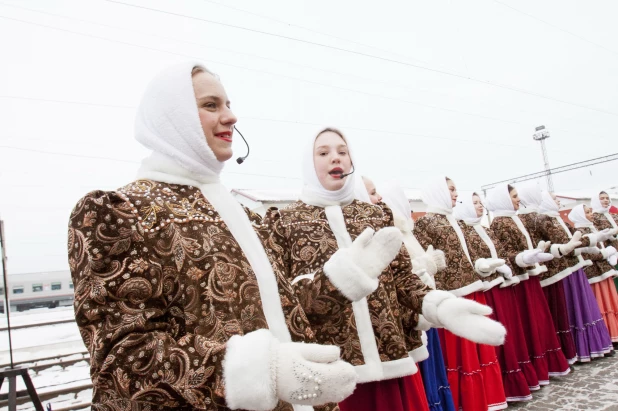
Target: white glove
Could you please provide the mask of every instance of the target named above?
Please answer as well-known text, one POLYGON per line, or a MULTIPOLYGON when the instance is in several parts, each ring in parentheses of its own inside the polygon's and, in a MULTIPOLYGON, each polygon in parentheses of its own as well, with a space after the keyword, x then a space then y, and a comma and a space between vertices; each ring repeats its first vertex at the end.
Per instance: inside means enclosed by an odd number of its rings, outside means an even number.
POLYGON ((582 234, 580 231, 576 231, 571 238, 568 243, 564 244, 554 244, 550 247, 551 253, 555 258, 560 258, 566 255, 571 253, 571 252, 582 244, 581 240, 582 234))
POLYGON ((339 359, 340 347, 314 344, 294 343, 275 343, 271 349, 276 362, 276 390, 278 398, 289 403, 308 405, 319 405, 332 402, 340 402, 353 392, 356 385, 357 375, 352 365, 339 359))
POLYGON ((495 272, 497 268, 505 264, 505 260, 501 259, 487 258, 480 258, 475 261, 474 268, 476 273, 482 277, 486 277, 490 275, 495 272))
POLYGON ((425 253, 421 256, 412 259, 412 272, 420 277, 423 272, 430 276, 434 276, 437 271, 437 267, 433 259, 430 255, 425 253))
POLYGON ((504 264, 496 269, 497 272, 499 273, 507 280, 511 279, 513 276, 511 268, 508 265, 504 264))
POLYGON ((607 260, 612 267, 615 267, 617 264, 618 266, 618 255, 616 254, 612 254, 607 260))
POLYGON ((378 277, 390 264, 400 251, 402 244, 402 235, 399 229, 392 227, 385 227, 374 234, 374 230, 370 228, 365 229, 356 239, 351 247, 339 249, 324 265, 324 272, 333 284, 347 298, 352 301, 358 301, 370 294, 377 289, 379 282, 378 277))
POLYGON ((506 333, 506 329, 498 322, 486 317, 492 313, 492 308, 464 298, 458 298, 449 292, 437 290, 432 290, 423 298, 422 312, 423 316, 434 325, 443 327, 456 335, 474 342, 483 344, 487 344, 496 346, 504 343, 506 333))
POLYGON ((596 233, 594 233, 586 234, 585 237, 589 237, 589 240, 591 244, 591 246, 595 245, 599 242, 604 242, 611 239, 615 235, 614 231, 618 231, 618 229, 608 229, 610 228, 602 230, 596 233))
POLYGON ((574 251, 574 256, 578 256, 582 254, 589 254, 593 255, 602 253, 601 252, 601 251, 598 247, 594 246, 590 246, 592 247, 584 247, 576 248, 574 251))
POLYGON ((608 246, 601 250, 601 255, 602 253, 603 258, 608 259, 613 255, 617 253, 617 252, 616 248, 612 246, 608 246))
POLYGON ((423 270, 420 272, 416 273, 413 271, 414 274, 418 276, 421 281, 427 286, 433 289, 437 288, 436 287, 435 280, 427 271, 423 270))
POLYGON ((415 328, 416 330, 425 331, 429 330, 432 326, 432 324, 428 321, 427 321, 423 315, 419 315, 418 321, 416 326, 415 328))
POLYGON ((333 402, 340 402, 355 390, 357 375, 352 365, 339 359, 339 348, 336 346, 300 343, 280 343, 268 329, 261 329, 242 336, 236 335, 228 340, 223 365, 223 377, 226 390, 226 405, 231 409, 247 409, 260 411, 273 410, 279 400, 294 404, 317 405, 333 402))
POLYGON ((549 249, 551 245, 551 242, 549 241, 540 241, 537 245, 536 249, 539 250, 541 250, 542 253, 546 253, 549 249))
POLYGON ((524 267, 532 266, 536 264, 552 260, 555 257, 551 254, 542 252, 541 249, 538 248, 533 250, 526 250, 520 253, 516 257, 516 261, 517 265, 523 268, 524 267))
POLYGON ((431 244, 426 250, 426 254, 430 256, 433 260, 436 265, 438 270, 441 270, 446 268, 446 261, 444 252, 441 250, 435 250, 431 244))

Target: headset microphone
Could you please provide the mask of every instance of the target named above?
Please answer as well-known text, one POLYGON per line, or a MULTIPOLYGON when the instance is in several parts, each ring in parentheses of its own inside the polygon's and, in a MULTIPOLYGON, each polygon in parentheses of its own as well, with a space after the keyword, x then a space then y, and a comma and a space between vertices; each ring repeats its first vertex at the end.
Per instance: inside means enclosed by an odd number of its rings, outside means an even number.
POLYGON ((348 176, 354 173, 355 172, 355 168, 353 164, 352 165, 352 171, 349 173, 341 174, 340 179, 343 179, 348 176))
POLYGON ((246 140, 240 131, 234 126, 235 132, 236 130, 245 143, 245 144, 247 148, 247 152, 245 156, 239 157, 235 160, 238 164, 242 164, 250 154, 250 148, 246 140))

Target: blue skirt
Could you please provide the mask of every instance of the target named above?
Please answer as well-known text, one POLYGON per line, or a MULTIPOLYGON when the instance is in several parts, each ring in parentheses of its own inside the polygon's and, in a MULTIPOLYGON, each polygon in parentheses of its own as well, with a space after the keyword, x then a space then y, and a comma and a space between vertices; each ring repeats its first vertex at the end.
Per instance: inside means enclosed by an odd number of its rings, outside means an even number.
POLYGON ((437 330, 433 328, 427 331, 429 358, 423 361, 418 364, 421 373, 430 410, 433 411, 455 411, 455 408, 451 392, 446 373, 446 369, 443 358, 442 353, 439 336, 437 330))

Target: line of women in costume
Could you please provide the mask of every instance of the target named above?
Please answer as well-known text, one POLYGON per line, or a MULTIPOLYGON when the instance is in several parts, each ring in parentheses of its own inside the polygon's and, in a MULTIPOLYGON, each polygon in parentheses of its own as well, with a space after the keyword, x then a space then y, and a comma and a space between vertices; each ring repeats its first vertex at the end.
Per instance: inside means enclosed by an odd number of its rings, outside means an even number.
MULTIPOLYGON (((511 191, 500 193, 490 202, 504 212, 504 228, 485 233, 477 223, 461 224, 453 214, 457 194, 453 180, 442 178, 426 190, 425 199, 431 211, 413 226, 407 201, 400 190, 384 195, 386 203, 372 204, 360 185, 349 140, 337 129, 325 129, 310 139, 302 155, 304 185, 300 200, 280 210, 271 208, 263 219, 237 203, 218 178, 224 165, 231 157, 235 118, 220 79, 199 63, 189 62, 164 70, 149 85, 137 112, 135 138, 153 152, 141 164, 137 180, 111 192, 93 191, 78 202, 71 215, 69 230, 69 262, 75 289, 75 316, 90 357, 94 410, 310 410, 484 410, 505 408, 508 399, 527 399, 531 390, 570 370, 558 334, 538 276, 548 269, 540 263, 556 258, 597 256, 595 245, 610 238, 608 231, 566 234, 570 241, 560 243, 551 237, 535 243, 515 214, 511 191), (518 305, 516 314, 504 307, 518 305)), ((589 297, 574 290, 567 299, 565 284, 563 298, 575 317, 574 345, 580 359, 606 353, 602 322, 592 310, 589 297)))
MULTIPOLYGON (((489 229, 480 224, 484 214, 483 201, 476 192, 465 198, 459 198, 453 181, 446 176, 427 184, 421 195, 428 212, 414 224, 411 218, 411 210, 402 190, 396 186, 386 186, 378 192, 372 181, 364 177, 368 201, 386 203, 400 219, 394 221, 408 239, 403 241, 412 256, 423 254, 423 248, 434 247, 445 252, 447 268, 436 272, 435 281, 436 288, 447 290, 487 304, 493 308, 492 316, 507 328, 505 344, 495 347, 494 361, 481 347, 453 336, 446 330, 438 331, 442 352, 436 344, 431 357, 443 357, 455 408, 475 410, 506 408, 506 402, 527 401, 532 399, 531 392, 550 382, 550 378, 568 374, 573 369, 568 365, 614 354, 612 343, 618 343, 618 295, 612 279, 618 277, 616 244, 618 229, 618 216, 609 214, 610 200, 605 191, 593 192, 591 206, 577 205, 568 215, 573 226, 567 226, 559 213, 560 203, 554 194, 543 191, 534 183, 517 188, 509 185, 498 186, 490 192, 484 202, 494 216, 489 229), (496 367, 495 358, 499 364, 498 374, 490 374, 491 367, 496 367)), ((438 376, 435 372, 425 379, 427 398, 438 398, 431 382, 438 376)))

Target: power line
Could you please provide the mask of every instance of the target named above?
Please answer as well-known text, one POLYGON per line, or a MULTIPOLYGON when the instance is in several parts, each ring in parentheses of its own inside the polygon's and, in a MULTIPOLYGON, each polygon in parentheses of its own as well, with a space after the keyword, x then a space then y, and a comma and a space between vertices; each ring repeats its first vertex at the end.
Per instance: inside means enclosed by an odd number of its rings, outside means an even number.
POLYGON ((609 52, 615 55, 618 55, 618 52, 581 36, 568 30, 562 28, 558 26, 547 21, 537 17, 531 14, 518 9, 502 2, 497 0, 493 0, 494 2, 526 16, 549 26, 560 31, 565 33, 580 40, 593 45, 604 50, 609 52))
MULTIPOLYGON (((0 145, 0 148, 22 151, 61 156, 80 158, 120 162, 134 164, 141 164, 140 161, 129 160, 103 156, 94 156, 88 155, 67 153, 36 149, 5 145, 0 145)), ((297 177, 281 176, 255 173, 237 172, 228 171, 230 172, 224 172, 225 174, 244 175, 260 177, 264 177, 297 180, 301 179, 297 177)))
POLYGON ((108 2, 126 6, 170 15, 227 27, 259 34, 267 36, 274 37, 342 52, 383 61, 427 71, 443 75, 462 79, 507 90, 569 105, 614 116, 618 116, 618 114, 610 111, 551 97, 538 93, 515 87, 489 81, 442 70, 410 63, 402 61, 374 55, 329 45, 277 34, 259 30, 216 21, 148 7, 130 4, 115 0, 102 0, 108 2))
MULTIPOLYGON (((457 142, 466 142, 476 144, 486 144, 504 147, 508 147, 524 149, 528 149, 530 146, 502 143, 489 140, 480 140, 462 139, 440 136, 415 133, 409 133, 389 130, 365 128, 345 125, 338 126, 343 129, 362 131, 378 134, 387 134, 436 140, 441 140, 457 142)), ((22 99, 32 101, 38 101, 54 103, 93 106, 98 106, 114 108, 129 109, 135 110, 137 107, 130 106, 114 105, 84 102, 38 98, 30 97, 14 96, 0 95, 0 98, 15 99, 22 99)), ((267 118, 244 116, 242 120, 252 120, 274 122, 295 125, 299 125, 324 126, 324 123, 308 122, 304 121, 267 118)), ((553 149, 552 152, 567 153, 573 152, 553 149)))
MULTIPOLYGON (((334 85, 281 74, 277 74, 266 71, 237 65, 209 59, 209 61, 217 64, 260 73, 307 83, 355 93, 409 104, 452 113, 510 124, 514 124, 529 127, 529 123, 525 123, 511 120, 453 109, 437 106, 379 94, 366 92, 350 88, 338 86, 334 85)), ((96 39, 138 48, 184 57, 201 59, 202 57, 179 53, 156 48, 108 38, 60 28, 0 15, 0 18, 49 29, 96 39)), ((560 130, 562 131, 571 132, 567 130, 560 130)))
MULTIPOLYGON (((369 132, 379 134, 387 134, 421 138, 442 140, 458 142, 467 142, 477 144, 487 144, 506 147, 528 149, 528 146, 512 144, 500 143, 495 141, 485 140, 479 140, 461 139, 441 136, 402 132, 386 130, 366 128, 344 125, 340 125, 339 128, 352 130, 369 132)), ((135 111, 136 107, 129 106, 102 104, 96 103, 62 100, 28 97, 0 95, 0 98, 15 99, 22 99, 32 101, 38 101, 65 104, 93 106, 98 106, 114 108, 131 109, 135 111)), ((287 120, 246 116, 242 119, 249 120, 275 122, 296 125, 324 126, 324 123, 309 122, 293 120, 287 120)), ((552 150, 555 152, 566 152, 562 150, 552 150)))
POLYGON ((238 11, 282 24, 286 25, 290 27, 294 27, 324 36, 347 42, 380 51, 385 53, 389 53, 395 55, 405 58, 410 59, 424 63, 428 63, 427 62, 405 55, 403 55, 394 51, 384 49, 357 41, 327 33, 304 26, 288 22, 260 14, 255 12, 210 0, 202 0, 202 1, 217 5, 226 8, 238 11))

